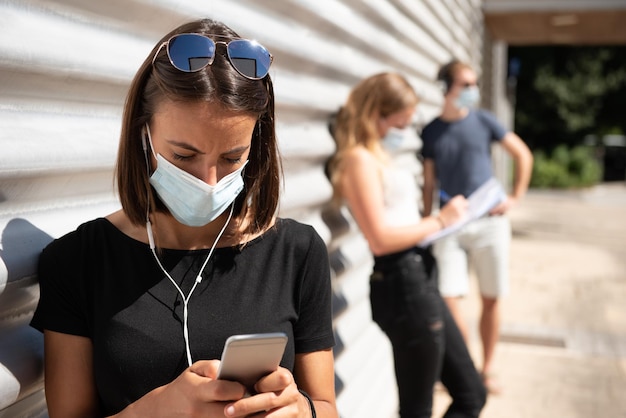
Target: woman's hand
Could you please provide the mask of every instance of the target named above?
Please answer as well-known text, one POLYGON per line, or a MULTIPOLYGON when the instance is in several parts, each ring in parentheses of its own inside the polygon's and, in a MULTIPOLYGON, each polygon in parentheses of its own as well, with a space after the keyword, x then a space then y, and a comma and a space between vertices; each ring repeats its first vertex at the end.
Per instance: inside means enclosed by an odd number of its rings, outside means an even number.
POLYGON ((245 393, 245 387, 239 383, 223 380, 216 380, 219 364, 219 360, 202 360, 193 364, 182 373, 173 381, 150 392, 114 417, 120 418, 131 417, 170 417, 191 418, 224 417, 224 410, 228 403, 242 399, 245 393))
POLYGON ((439 216, 443 222, 446 227, 450 226, 463 218, 467 212, 468 204, 467 200, 461 195, 455 196, 445 205, 440 209, 439 216))
POLYGON ((310 418, 311 415, 309 403, 299 391, 293 376, 289 370, 279 367, 278 370, 264 377, 257 382, 255 386, 256 394, 229 404, 224 409, 224 413, 226 417, 266 417, 270 411, 274 417, 310 418))

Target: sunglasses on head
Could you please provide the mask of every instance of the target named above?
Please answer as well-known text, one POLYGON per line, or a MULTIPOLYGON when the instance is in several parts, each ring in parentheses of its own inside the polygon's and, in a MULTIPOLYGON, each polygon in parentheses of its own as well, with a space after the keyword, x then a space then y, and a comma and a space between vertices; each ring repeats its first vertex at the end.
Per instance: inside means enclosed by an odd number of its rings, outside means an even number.
POLYGON ((193 33, 176 34, 160 45, 153 59, 153 64, 161 49, 165 46, 170 63, 177 69, 184 72, 197 72, 212 64, 216 54, 216 44, 222 44, 226 47, 228 59, 235 70, 245 78, 256 80, 264 78, 268 73, 273 57, 265 47, 255 41, 246 39, 234 39, 227 42, 221 41, 214 41, 207 36, 193 33))

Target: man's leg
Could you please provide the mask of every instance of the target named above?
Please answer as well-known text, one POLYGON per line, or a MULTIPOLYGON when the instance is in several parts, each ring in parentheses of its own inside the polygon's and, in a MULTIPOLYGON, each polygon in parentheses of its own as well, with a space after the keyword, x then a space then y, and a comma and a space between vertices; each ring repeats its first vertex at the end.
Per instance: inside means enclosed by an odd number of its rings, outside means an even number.
POLYGON ((458 296, 452 297, 443 297, 444 300, 452 317, 454 320, 466 344, 468 343, 468 327, 462 307, 462 297, 458 296))
POLYGON ((443 238, 435 242, 433 246, 433 254, 437 260, 438 276, 438 284, 439 290, 451 314, 465 341, 468 342, 468 328, 462 307, 462 297, 468 294, 469 290, 469 280, 467 254, 460 244, 460 238, 463 232, 462 230, 452 235, 443 238))
POLYGON ((482 373, 484 382, 488 390, 492 393, 499 393, 501 390, 492 377, 492 363, 494 356, 495 350, 499 337, 500 322, 499 301, 497 298, 482 296, 482 311, 480 321, 480 330, 483 352, 483 360, 482 373))
POLYGON ((483 361, 482 372, 484 381, 490 393, 498 393, 502 390, 492 376, 495 351, 499 337, 500 323, 500 299, 508 293, 509 255, 511 236, 510 221, 504 216, 494 216, 477 220, 478 226, 476 239, 472 242, 471 259, 476 269, 482 301, 482 309, 479 326, 483 351, 483 361))

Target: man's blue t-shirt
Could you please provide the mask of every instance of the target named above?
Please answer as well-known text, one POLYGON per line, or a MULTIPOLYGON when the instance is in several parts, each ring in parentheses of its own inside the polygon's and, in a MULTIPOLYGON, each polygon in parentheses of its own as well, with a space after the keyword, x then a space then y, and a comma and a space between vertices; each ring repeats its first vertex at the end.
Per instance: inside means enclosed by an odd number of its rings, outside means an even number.
MULTIPOLYGON (((485 110, 471 110, 466 117, 458 121, 448 122, 438 117, 425 126, 421 135, 423 142, 422 154, 424 158, 433 160, 440 189, 450 196, 461 194, 467 197, 485 182, 493 176, 490 148, 492 141, 501 141, 508 131, 497 121, 494 115, 485 110)), ((443 198, 441 204, 446 203, 443 198)))

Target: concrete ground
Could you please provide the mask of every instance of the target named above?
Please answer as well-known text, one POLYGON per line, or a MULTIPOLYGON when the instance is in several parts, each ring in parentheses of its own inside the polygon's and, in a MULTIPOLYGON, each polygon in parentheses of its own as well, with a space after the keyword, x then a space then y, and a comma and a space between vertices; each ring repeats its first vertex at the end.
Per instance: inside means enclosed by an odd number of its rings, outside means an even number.
MULTIPOLYGON (((502 302, 502 334, 496 352, 494 370, 504 390, 500 395, 490 395, 480 418, 525 418, 562 417, 567 418, 626 417, 626 184, 621 182, 604 184, 584 191, 530 191, 519 207, 511 212, 513 235, 511 266, 511 292, 502 302)), ((477 326, 480 305, 476 286, 463 304, 472 331, 469 346, 477 366, 482 362, 477 326)), ((440 389, 435 394, 434 417, 442 417, 449 402, 448 393, 440 389)))

